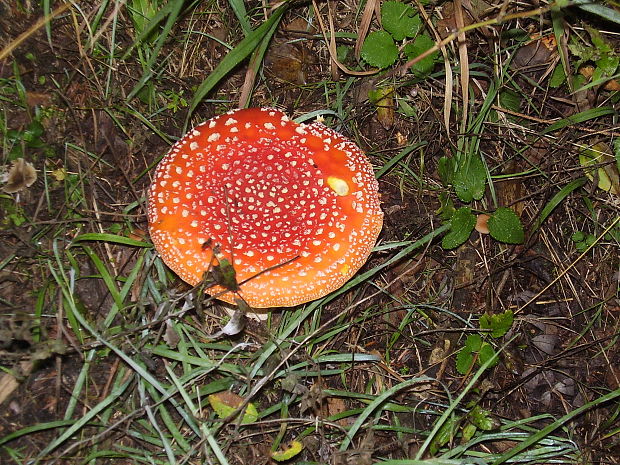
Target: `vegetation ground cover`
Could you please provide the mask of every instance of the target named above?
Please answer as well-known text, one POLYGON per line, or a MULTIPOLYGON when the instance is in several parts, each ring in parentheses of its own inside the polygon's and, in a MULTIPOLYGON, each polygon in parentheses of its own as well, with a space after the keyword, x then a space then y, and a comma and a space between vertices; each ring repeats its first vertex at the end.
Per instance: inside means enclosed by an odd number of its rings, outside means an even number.
POLYGON ((366 1, 242 2, 235 0, 0 1, 0 133, 2 141, 0 211, 0 461, 8 463, 145 463, 448 464, 555 463, 614 464, 620 462, 620 123, 620 10, 615 2, 366 1), (146 232, 146 193, 155 166, 172 144, 193 125, 235 107, 276 106, 301 123, 319 118, 363 147, 375 167, 385 219, 380 239, 364 268, 340 290, 306 305, 272 311, 265 321, 248 320, 236 333, 221 332, 231 320, 225 306, 184 283, 163 265, 146 232))

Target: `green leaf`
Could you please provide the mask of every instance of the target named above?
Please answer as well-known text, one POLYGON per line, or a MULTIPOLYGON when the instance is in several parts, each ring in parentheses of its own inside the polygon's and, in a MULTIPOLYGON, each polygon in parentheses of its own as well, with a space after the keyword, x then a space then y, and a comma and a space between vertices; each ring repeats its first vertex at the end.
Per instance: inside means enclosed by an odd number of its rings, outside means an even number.
POLYGON ((484 431, 488 431, 498 428, 498 423, 493 418, 490 412, 477 405, 470 411, 467 419, 475 426, 480 429, 484 431))
MULTIPOLYGON (((425 34, 420 34, 413 42, 406 45, 403 50, 408 59, 410 60, 420 55, 433 47, 435 44, 434 40, 429 36, 425 34)), ((424 77, 432 72, 438 55, 438 51, 435 51, 422 59, 411 66, 411 70, 417 77, 424 77)))
POLYGON ((482 198, 486 185, 486 172, 484 164, 481 158, 478 154, 471 154, 472 156, 466 157, 462 165, 458 167, 454 177, 454 185, 457 196, 464 202, 470 202, 475 199, 478 200, 482 198))
POLYGON ((499 95, 499 99, 500 105, 504 108, 516 112, 520 112, 522 99, 519 93, 514 90, 510 88, 505 88, 500 91, 499 95))
POLYGON ((482 346, 483 340, 482 342, 482 337, 478 334, 472 334, 467 337, 466 342, 464 348, 469 351, 472 352, 478 352, 482 346))
POLYGON ((387 1, 382 4, 381 9, 381 23, 384 29, 391 34, 395 41, 400 41, 407 37, 415 37, 421 25, 421 20, 412 7, 403 3, 396 1, 387 1))
POLYGON ((474 228, 476 222, 476 218, 468 207, 460 207, 454 214, 450 220, 450 231, 442 238, 442 247, 445 249, 452 249, 464 243, 469 237, 474 228))
POLYGON ((550 78, 549 83, 550 87, 555 88, 559 88, 566 80, 566 75, 563 67, 561 64, 557 64, 550 78))
MULTIPOLYGON (((493 347, 488 343, 484 342, 478 354, 478 359, 477 361, 479 365, 483 365, 497 355, 493 347)), ((493 367, 497 365, 499 360, 496 358, 489 366, 489 368, 493 367)))
POLYGON ((589 179, 593 181, 596 176, 598 183, 598 188, 606 192, 610 192, 620 196, 620 176, 613 163, 614 157, 610 154, 611 148, 603 142, 599 142, 590 148, 584 148, 579 155, 579 160, 582 167, 586 168, 584 172, 589 179), (587 168, 592 165, 603 165, 597 168, 587 168))
POLYGON ((523 226, 518 216, 513 210, 504 207, 500 207, 492 214, 488 221, 488 226, 491 236, 498 241, 513 244, 518 244, 523 243, 525 236, 523 226))
POLYGON ((381 30, 372 32, 367 36, 361 50, 361 56, 370 66, 381 68, 385 68, 390 66, 395 63, 398 57, 398 49, 391 36, 385 31, 381 30))
POLYGON ((436 210, 436 214, 440 216, 443 221, 449 221, 454 214, 456 210, 454 206, 453 201, 447 193, 440 193, 439 197, 440 207, 436 210))
POLYGON ((435 455, 440 448, 445 445, 452 440, 455 436, 457 432, 461 417, 457 416, 452 416, 443 424, 433 439, 429 447, 430 455, 435 455))
POLYGON ((589 120, 612 114, 615 114, 615 110, 611 107, 601 107, 589 109, 560 120, 550 125, 542 131, 542 135, 547 134, 571 125, 582 123, 589 120))
POLYGON ((514 321, 514 314, 510 309, 500 314, 490 314, 486 313, 481 316, 479 322, 481 329, 490 329, 492 333, 490 333, 493 338, 498 338, 504 336, 509 330, 511 328, 514 321))
POLYGON ((477 429, 475 425, 471 423, 467 423, 462 429, 462 433, 463 443, 470 441, 473 437, 477 429))
POLYGON ((464 375, 468 373, 472 366, 474 361, 474 354, 470 351, 463 348, 458 352, 456 360, 456 368, 458 372, 462 375, 464 375))
POLYGON ((455 173, 455 157, 450 157, 443 156, 439 159, 438 166, 438 172, 441 180, 445 187, 453 184, 455 173))
POLYGON ((597 3, 595 3, 591 0, 575 0, 571 3, 574 5, 578 5, 578 8, 588 12, 599 16, 607 21, 611 21, 617 23, 615 24, 620 24, 620 12, 597 3))
POLYGON ((616 56, 605 55, 595 62, 597 66, 591 80, 594 80, 604 78, 608 78, 613 75, 614 75, 617 69, 620 62, 620 57, 616 56))
POLYGON ((474 362, 474 356, 480 349, 483 343, 481 336, 478 334, 472 334, 467 337, 464 347, 458 352, 456 360, 456 367, 460 374, 464 375, 468 373, 474 362))
POLYGON ((577 231, 571 236, 571 240, 574 242, 580 242, 584 240, 585 238, 585 233, 581 231, 577 231))
POLYGON ((131 246, 150 248, 154 246, 150 243, 127 237, 114 234, 104 233, 86 233, 73 238, 72 245, 79 242, 88 241, 100 241, 119 244, 131 246))

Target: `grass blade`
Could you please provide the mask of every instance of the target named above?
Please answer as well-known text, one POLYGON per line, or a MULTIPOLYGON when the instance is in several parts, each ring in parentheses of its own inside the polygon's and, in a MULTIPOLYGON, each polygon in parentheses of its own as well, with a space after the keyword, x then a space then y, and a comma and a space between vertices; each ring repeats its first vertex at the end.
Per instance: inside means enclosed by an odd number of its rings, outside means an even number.
POLYGON ((274 26, 279 22, 282 16, 288 7, 288 4, 284 4, 274 11, 270 18, 249 34, 232 50, 228 53, 212 73, 199 86, 189 107, 186 123, 186 127, 189 119, 198 105, 207 94, 233 69, 253 52, 253 51, 269 34, 273 34, 275 30, 274 26))
POLYGON ((543 130, 540 134, 544 135, 572 125, 582 123, 589 120, 598 118, 603 116, 615 114, 616 111, 610 107, 603 107, 599 108, 593 108, 570 116, 562 119, 552 124, 543 130))

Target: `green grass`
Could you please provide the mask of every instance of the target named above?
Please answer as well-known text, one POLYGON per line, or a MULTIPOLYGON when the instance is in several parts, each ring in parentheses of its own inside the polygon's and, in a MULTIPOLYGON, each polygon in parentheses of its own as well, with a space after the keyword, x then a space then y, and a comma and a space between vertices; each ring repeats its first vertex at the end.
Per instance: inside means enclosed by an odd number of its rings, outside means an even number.
MULTIPOLYGON (((620 331, 612 306, 618 297, 618 200, 588 180, 577 156, 593 132, 608 139, 611 160, 620 160, 615 108, 619 93, 608 93, 603 104, 562 118, 545 112, 551 88, 511 67, 511 54, 525 44, 526 35, 514 18, 539 28, 538 13, 520 9, 501 29, 499 16, 493 16, 505 41, 490 57, 470 43, 470 74, 482 91, 447 103, 455 125, 444 127, 444 96, 451 91, 448 76, 464 76, 457 65, 458 51, 447 48, 450 72, 439 63, 424 80, 396 72, 404 59, 375 76, 332 76, 323 30, 286 32, 293 18, 315 21, 328 10, 289 2, 255 10, 241 1, 218 2, 136 0, 71 6, 69 16, 57 11, 26 50, 16 46, 0 78, 0 130, 3 167, 22 156, 36 164, 39 178, 35 186, 16 195, 0 194, 0 244, 8 253, 0 258, 0 305, 10 343, 18 321, 27 320, 28 352, 19 356, 35 363, 31 372, 20 374, 12 363, 2 362, 3 371, 24 382, 46 373, 44 389, 12 398, 33 419, 0 429, 0 454, 15 463, 219 463, 271 463, 270 454, 299 440, 304 449, 286 463, 307 464, 343 460, 390 465, 601 463, 614 450, 585 443, 575 427, 596 429, 596 440, 617 444, 620 390, 598 373, 591 385, 574 375, 583 403, 577 407, 550 386, 565 411, 518 417, 519 409, 510 409, 510 394, 528 397, 521 378, 507 368, 509 354, 525 354, 532 345, 530 337, 547 324, 571 336, 553 357, 527 362, 528 368, 565 372, 556 362, 564 357, 614 363, 620 331), (379 242, 367 266, 341 289, 308 304, 272 314, 264 324, 248 324, 240 335, 213 337, 228 320, 210 298, 186 286, 163 264, 146 234, 145 193, 151 173, 172 142, 192 123, 241 104, 286 106, 300 123, 320 116, 364 145, 375 163, 386 213, 385 238, 379 242), (476 234, 454 253, 438 245, 451 226, 437 212, 441 202, 478 213, 504 206, 498 193, 506 181, 523 183, 529 190, 509 205, 521 205, 527 241, 515 247, 476 234), (460 375, 454 366, 468 335, 480 332, 479 316, 487 310, 499 314, 510 307, 517 316, 509 334, 492 342, 494 357, 460 375), (271 41, 288 35, 308 49, 309 82, 299 86, 278 82, 264 65, 271 41), (464 311, 455 308, 455 266, 465 248, 476 256, 475 285, 492 289, 464 311), (368 90, 394 85, 395 122, 392 128, 370 131, 377 108, 367 100, 368 90), (240 395, 244 403, 225 419, 213 410, 209 396, 227 391, 240 395), (47 41, 66 54, 67 70, 60 73, 48 63, 47 41), (543 298, 568 305, 547 319, 535 310, 543 298), (576 250, 571 238, 577 230, 598 239, 583 250, 576 250), (241 412, 250 403, 258 410, 257 421, 243 424, 241 412), (34 94, 50 94, 52 104, 32 105, 34 94), (530 261, 545 258, 535 273, 521 274, 530 261), (484 408, 488 427, 475 423, 476 408, 484 408), (508 160, 523 163, 516 172, 503 172, 508 160), (553 155, 534 159, 540 142, 553 155), (216 25, 226 31, 225 40, 211 32, 216 25), (127 154, 114 154, 118 145, 127 146, 127 154), (56 402, 42 404, 46 394, 56 402), (203 50, 218 50, 205 58, 203 50)), ((356 20, 335 33, 340 45, 353 50, 362 4, 348 12, 356 20)), ((348 53, 345 65, 360 73, 369 67, 348 53)), ((54 12, 53 2, 43 1, 31 19, 54 12)), ((577 74, 577 57, 568 55, 561 60, 577 74)), ((603 4, 587 8, 597 16, 612 10, 603 4)), ((556 36, 564 14, 559 8, 553 15, 556 36)), ((569 34, 573 48, 586 37, 569 34)), ((552 104, 573 95, 565 89, 552 104)), ((482 25, 466 26, 472 37, 482 25)), ((429 5, 426 12, 437 22, 437 14, 429 5)), ((562 20, 583 23, 566 14, 562 20)))

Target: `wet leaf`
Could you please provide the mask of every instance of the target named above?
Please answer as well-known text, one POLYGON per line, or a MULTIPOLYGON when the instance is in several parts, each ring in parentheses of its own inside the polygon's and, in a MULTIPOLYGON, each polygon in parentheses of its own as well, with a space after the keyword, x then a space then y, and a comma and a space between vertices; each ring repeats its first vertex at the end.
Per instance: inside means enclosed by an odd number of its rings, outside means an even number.
POLYGON ((380 68, 385 68, 390 66, 395 63, 398 57, 398 49, 391 35, 384 30, 372 32, 367 36, 361 50, 361 56, 369 65, 380 68))
POLYGON ((474 362, 474 353, 463 348, 458 352, 456 360, 456 368, 458 372, 462 375, 464 375, 468 373, 474 362))
POLYGON ((453 214, 450 220, 450 231, 446 234, 442 240, 442 247, 446 249, 452 249, 464 243, 469 237, 476 223, 476 218, 468 207, 461 207, 453 214))
POLYGON ((382 4, 381 9, 381 19, 383 28, 392 35, 395 41, 400 41, 407 37, 415 37, 421 25, 421 20, 412 7, 403 3, 396 1, 387 1, 382 4))
POLYGON ((467 423, 462 429, 462 442, 465 443, 472 439, 474 435, 477 430, 476 426, 471 423, 467 423))
POLYGON ((277 43, 271 46, 268 50, 265 57, 265 65, 274 76, 278 79, 295 84, 302 85, 306 83, 306 76, 304 71, 306 56, 303 49, 295 44, 286 42, 282 43, 277 43))
POLYGON ((488 225, 491 236, 498 241, 513 244, 519 244, 523 242, 525 237, 523 226, 519 218, 513 210, 504 207, 500 207, 492 214, 488 221, 488 225))
POLYGON ((550 87, 555 88, 559 88, 566 80, 566 75, 563 67, 561 64, 557 64, 549 80, 550 87))
POLYGON ((299 454, 303 449, 303 444, 299 441, 294 440, 289 443, 285 449, 271 452, 271 458, 279 462, 283 461, 288 460, 299 454))
POLYGON ((478 154, 472 154, 463 161, 457 168, 454 178, 454 185, 457 196, 464 202, 470 202, 475 199, 480 200, 484 193, 486 185, 486 172, 484 164, 481 158, 478 154))
POLYGON ((449 443, 455 436, 462 417, 456 416, 450 416, 441 427, 433 439, 429 447, 431 455, 433 455, 443 446, 449 443))
POLYGON ((495 420, 490 412, 484 409, 477 405, 471 410, 469 414, 468 419, 473 425, 480 429, 484 431, 489 431, 495 429, 499 427, 499 423, 495 420))
MULTIPOLYGON (((243 403, 244 399, 238 395, 229 391, 223 391, 208 396, 208 400, 211 406, 219 418, 223 419, 228 417, 234 413, 243 403)), ((241 423, 244 424, 255 422, 258 418, 258 413, 256 408, 253 403, 248 403, 242 418, 241 423)))
POLYGON ((454 157, 449 157, 443 156, 439 159, 438 166, 438 173, 442 182, 445 186, 452 185, 454 180, 455 174, 456 161, 454 157))
POLYGON ((22 158, 18 158, 12 162, 12 166, 6 174, 2 176, 2 180, 5 184, 2 188, 3 191, 10 194, 18 192, 31 186, 36 181, 37 177, 36 171, 33 165, 22 158))
POLYGON ((474 363, 475 355, 480 349, 483 343, 480 335, 476 334, 472 334, 467 337, 464 347, 458 352, 456 362, 456 367, 459 373, 463 375, 468 373, 474 363))

